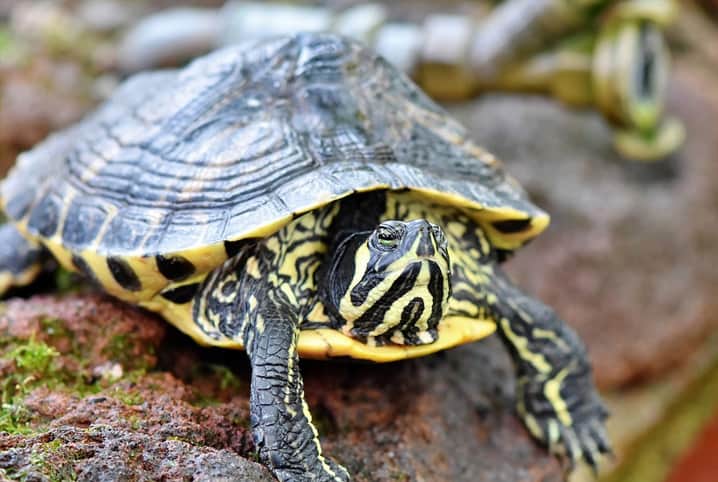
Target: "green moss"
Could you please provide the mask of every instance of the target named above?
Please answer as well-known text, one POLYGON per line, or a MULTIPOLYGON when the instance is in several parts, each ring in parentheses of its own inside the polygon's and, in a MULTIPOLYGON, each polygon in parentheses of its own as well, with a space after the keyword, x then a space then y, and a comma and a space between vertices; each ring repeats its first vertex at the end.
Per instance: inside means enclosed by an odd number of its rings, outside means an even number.
POLYGON ((14 364, 15 369, 6 375, 0 383, 1 390, 0 399, 0 431, 12 433, 26 433, 32 430, 28 427, 29 414, 23 402, 26 395, 35 388, 42 385, 49 380, 54 380, 59 372, 54 360, 60 354, 52 347, 42 342, 31 340, 14 346, 3 355, 4 360, 14 364))
POLYGON ((118 386, 114 386, 109 393, 109 395, 125 404, 126 405, 131 406, 140 405, 144 402, 144 398, 138 393, 134 391, 124 389, 118 386))
POLYGON ((79 291, 84 285, 82 278, 78 275, 59 266, 55 272, 54 276, 57 293, 62 294, 73 293, 79 291))
MULTIPOLYGON (((124 388, 119 382, 134 383, 145 375, 145 370, 133 370, 128 372, 119 380, 112 382, 105 380, 88 381, 89 375, 86 370, 68 369, 59 363, 60 354, 53 346, 34 340, 5 339, 0 340, 5 352, 0 355, 0 367, 7 364, 11 367, 7 374, 0 380, 0 431, 12 433, 27 434, 43 430, 42 421, 34 420, 32 415, 25 405, 24 400, 33 390, 42 387, 75 395, 81 397, 107 390, 107 394, 127 405, 139 405, 145 402, 143 397, 134 390, 124 388)), ((72 337, 61 320, 49 318, 41 321, 42 330, 49 335, 51 340, 55 338, 72 337)))
POLYGON ((139 393, 118 389, 120 388, 116 388, 109 393, 113 397, 120 401, 126 405, 141 405, 145 403, 145 399, 139 393))
POLYGON ((128 405, 142 405, 145 401, 143 397, 139 393, 127 392, 120 400, 124 403, 128 405))
POLYGON ((136 369, 128 372, 122 377, 122 381, 123 380, 130 383, 137 383, 147 375, 147 371, 144 369, 136 369))
MULTIPOLYGON (((111 337, 107 342, 106 346, 102 349, 102 353, 109 358, 119 363, 126 369, 133 371, 145 371, 151 368, 149 364, 149 357, 144 355, 136 356, 135 343, 130 334, 120 333, 111 337)), ((149 345, 142 348, 149 355, 154 355, 154 347, 149 345)))
POLYGON ((49 442, 48 442, 43 445, 43 449, 44 449, 49 452, 54 452, 58 450, 62 445, 62 441, 58 439, 55 439, 49 442))
POLYGON ((44 468, 45 464, 45 454, 34 449, 29 458, 30 464, 38 468, 44 468))
POLYGON ((69 344, 71 352, 70 355, 74 357, 79 363, 82 360, 83 354, 81 349, 72 331, 68 329, 64 320, 57 318, 48 317, 40 320, 40 328, 46 336, 45 337, 52 345, 56 345, 60 343, 65 342, 69 344))
POLYGON ((242 383, 240 379, 227 367, 221 364, 207 363, 199 363, 193 366, 188 380, 184 380, 189 383, 193 383, 200 380, 205 382, 209 380, 212 387, 218 387, 219 391, 213 390, 217 393, 212 393, 205 390, 198 390, 191 403, 197 406, 209 406, 218 404, 223 402, 221 392, 236 393, 240 390, 242 383))
MULTIPOLYGON (((58 440, 54 441, 44 444, 37 449, 34 449, 29 458, 30 465, 39 472, 53 481, 72 481, 77 480, 77 474, 74 469, 72 457, 68 460, 61 460, 61 463, 56 463, 59 461, 49 458, 61 448, 62 442, 58 440)), ((21 476, 19 480, 24 480, 28 477, 21 476)))
POLYGON ((227 367, 223 365, 218 365, 212 364, 211 368, 215 374, 215 375, 219 377, 219 385, 221 390, 227 390, 236 391, 241 387, 241 383, 238 377, 227 367))
POLYGON ((190 439, 183 437, 173 435, 166 438, 165 440, 170 441, 176 441, 184 443, 191 445, 195 445, 194 444, 190 439))
POLYGON ((143 374, 153 367, 154 346, 148 344, 142 346, 142 352, 139 356, 137 352, 135 339, 129 333, 117 333, 108 339, 106 344, 102 349, 102 354, 121 365, 126 371, 141 371, 143 374))
POLYGON ((77 474, 72 463, 65 463, 61 465, 56 467, 51 467, 48 474, 50 480, 55 481, 75 481, 79 478, 77 474))
POLYGON ((118 360, 127 357, 128 352, 131 347, 128 335, 126 334, 117 334, 110 338, 103 350, 104 354, 111 356, 113 359, 118 360))
POLYGON ((213 397, 207 395, 203 393, 199 392, 190 401, 194 406, 199 407, 209 407, 217 405, 221 403, 221 401, 213 397))
POLYGON ((0 409, 0 432, 6 432, 12 434, 28 434, 33 432, 33 430, 29 424, 31 419, 29 411, 26 408, 22 403, 3 403, 0 409))
POLYGON ((128 423, 129 421, 130 427, 131 429, 137 431, 142 427, 142 422, 141 418, 135 415, 134 415, 127 419, 128 423))
POLYGON ((70 333, 68 329, 67 329, 63 320, 58 318, 44 318, 40 320, 40 326, 43 331, 50 337, 55 338, 62 338, 69 337, 70 333))
POLYGON ((45 375, 49 374, 53 371, 51 367, 53 361, 59 354, 56 349, 42 342, 37 342, 30 340, 26 344, 18 346, 11 350, 6 356, 15 363, 20 372, 29 372, 30 375, 45 375))

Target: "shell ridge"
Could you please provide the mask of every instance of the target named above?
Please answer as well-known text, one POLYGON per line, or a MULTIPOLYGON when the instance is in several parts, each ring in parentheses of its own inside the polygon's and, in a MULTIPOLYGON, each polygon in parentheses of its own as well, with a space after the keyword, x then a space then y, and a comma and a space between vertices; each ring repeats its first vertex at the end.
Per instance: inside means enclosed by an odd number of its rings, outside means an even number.
MULTIPOLYGON (((439 201, 484 213, 498 220, 523 219, 542 214, 496 160, 467 137, 466 130, 385 61, 354 42, 331 35, 297 36, 239 47, 228 47, 193 62, 182 70, 140 74, 127 80, 104 106, 72 128, 51 137, 21 157, 17 167, 0 189, 6 207, 16 201, 13 213, 32 212, 52 194, 44 185, 50 178, 60 193, 75 191, 73 206, 91 206, 108 217, 102 229, 71 233, 65 242, 108 255, 138 255, 211 251, 210 247, 249 236, 267 236, 295 216, 357 192, 381 189, 416 189, 439 201)), ((511 244, 523 234, 529 240, 539 229, 511 235, 511 244)), ((73 207, 69 212, 90 216, 92 211, 73 207)), ((28 227, 32 235, 38 235, 34 225, 28 227)))

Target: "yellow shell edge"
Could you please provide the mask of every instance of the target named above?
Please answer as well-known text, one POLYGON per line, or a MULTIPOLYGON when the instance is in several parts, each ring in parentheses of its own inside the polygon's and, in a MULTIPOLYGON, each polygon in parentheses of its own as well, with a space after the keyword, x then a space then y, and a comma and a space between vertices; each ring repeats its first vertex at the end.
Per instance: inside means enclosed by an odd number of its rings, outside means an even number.
POLYGON ((405 346, 397 345, 371 346, 349 337, 336 330, 328 329, 307 330, 300 333, 299 345, 298 350, 302 358, 323 359, 342 357, 347 357, 383 363, 424 356, 432 353, 479 340, 492 334, 496 329, 495 323, 484 320, 479 320, 462 317, 448 317, 443 320, 439 326, 439 336, 436 342, 424 345, 405 346))
MULTIPOLYGON (((436 342, 424 345, 407 346, 395 345, 371 346, 333 329, 314 329, 300 331, 298 351, 302 358, 325 359, 343 357, 383 363, 424 356, 432 353, 479 340, 494 333, 496 326, 493 321, 457 316, 448 316, 442 320, 439 326, 439 336, 436 342)), ((173 324, 200 344, 233 349, 243 349, 243 345, 238 341, 229 339, 212 340, 202 333, 195 323, 189 322, 174 322, 173 324)), ((167 318, 186 321, 186 317, 171 315, 172 310, 181 310, 182 308, 168 304, 161 305, 151 302, 140 302, 141 306, 161 313, 167 318)))

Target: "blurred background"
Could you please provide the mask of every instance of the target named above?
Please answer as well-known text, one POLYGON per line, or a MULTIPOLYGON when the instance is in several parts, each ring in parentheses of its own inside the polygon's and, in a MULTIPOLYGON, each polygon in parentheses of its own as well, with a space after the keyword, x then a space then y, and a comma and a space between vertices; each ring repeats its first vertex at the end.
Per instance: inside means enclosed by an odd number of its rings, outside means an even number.
MULTIPOLYGON (((361 39, 405 72, 468 128, 474 139, 505 161, 507 168, 552 217, 550 229, 508 263, 508 269, 519 284, 552 306, 577 330, 588 347, 597 382, 613 414, 608 424, 617 455, 601 471, 599 481, 689 482, 718 481, 718 265, 718 1, 614 0, 399 1, 372 3, 337 0, 315 3, 131 0, 0 1, 0 165, 4 173, 18 155, 52 132, 70 124, 108 97, 124 78, 140 70, 178 66, 223 45, 299 30, 332 30, 361 39)), ((592 481, 592 475, 578 470, 571 482, 592 481)))

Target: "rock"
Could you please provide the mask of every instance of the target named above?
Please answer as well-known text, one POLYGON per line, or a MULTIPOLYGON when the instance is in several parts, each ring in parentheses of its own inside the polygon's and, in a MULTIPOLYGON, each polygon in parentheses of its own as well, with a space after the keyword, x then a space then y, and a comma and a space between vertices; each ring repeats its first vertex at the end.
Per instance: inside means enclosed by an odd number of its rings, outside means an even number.
MULTIPOLYGON (((248 427, 249 363, 240 351, 201 348, 156 317, 102 296, 83 294, 56 298, 45 296, 7 301, 0 325, 0 359, 8 364, 8 346, 42 342, 54 347, 57 353, 52 370, 32 384, 19 402, 24 418, 13 429, 14 434, 0 434, 0 468, 12 477, 91 480, 133 479, 177 479, 193 474, 200 480, 270 480, 267 470, 255 463, 248 427), (118 381, 91 375, 95 369, 109 363, 122 363, 124 373, 118 381), (67 381, 62 367, 75 367, 80 376, 67 381)), ((436 480, 475 481, 563 481, 561 465, 534 442, 513 412, 513 378, 510 361, 497 338, 430 357, 386 365, 339 362, 302 362, 307 398, 320 431, 325 451, 347 466, 357 481, 436 480)))
POLYGON ((137 7, 125 2, 120 2, 116 0, 86 0, 78 8, 77 14, 84 24, 91 30, 99 32, 110 32, 125 27, 137 17, 137 7))
POLYGON ((704 63, 679 58, 676 62, 670 96, 672 111, 686 123, 689 138, 681 153, 664 162, 643 164, 620 159, 611 151, 609 130, 594 113, 568 111, 548 99, 525 96, 486 96, 473 103, 453 107, 451 112, 468 126, 476 140, 506 162, 508 171, 515 175, 530 192, 534 200, 552 215, 552 224, 547 232, 509 261, 509 269, 522 286, 552 306, 575 328, 588 345, 599 386, 604 388, 621 387, 638 380, 659 376, 692 353, 718 323, 715 291, 718 284, 718 232, 715 228, 715 208, 718 203, 718 163, 714 162, 718 144, 713 131, 718 122, 718 79, 704 63))
POLYGON ((102 426, 93 426, 88 429, 69 426, 50 430, 43 434, 25 438, 4 436, 0 434, 0 467, 11 477, 26 480, 67 480, 90 481, 141 480, 251 481, 261 482, 274 480, 267 470, 259 464, 242 458, 230 450, 219 450, 196 445, 180 440, 159 438, 131 431, 102 426))
POLYGON ((12 340, 25 340, 30 339, 52 345, 63 355, 60 362, 75 365, 81 363, 87 371, 111 363, 120 363, 125 370, 146 369, 154 367, 157 362, 157 351, 165 334, 165 324, 147 321, 148 317, 135 308, 98 295, 73 295, 62 298, 42 295, 33 297, 31 301, 15 298, 4 303, 0 320, 0 347, 12 340))
POLYGON ((530 439, 521 423, 513 413, 513 375, 508 357, 497 337, 488 340, 429 357, 388 365, 331 364, 318 362, 306 363, 304 373, 308 402, 325 433, 324 448, 346 466, 360 480, 388 480, 517 481, 563 481, 560 466, 530 439))
MULTIPOLYGON (((25 389, 14 388, 8 404, 0 412, 0 428, 13 433, 0 433, 0 468, 8 475, 21 478, 45 477, 53 480, 184 479, 199 473, 201 480, 215 480, 218 476, 232 480, 274 480, 262 466, 241 456, 251 455, 253 448, 248 431, 248 404, 246 390, 228 393, 240 386, 229 370, 194 359, 186 379, 201 378, 202 382, 195 387, 158 368, 158 354, 166 355, 162 343, 168 328, 164 322, 135 308, 101 296, 85 294, 60 298, 37 296, 28 300, 14 299, 6 302, 0 322, 0 375, 8 376, 11 372, 2 373, 2 365, 15 364, 15 373, 28 365, 28 360, 21 361, 18 349, 49 345, 54 348, 54 358, 41 369, 18 374, 25 389), (122 364, 122 372, 117 380, 96 375, 97 370, 108 365, 122 364), (8 412, 13 408, 23 415, 8 423, 8 412)), ((181 358, 182 348, 174 354, 181 358)))
POLYGON ((89 80, 76 64, 71 62, 55 61, 40 57, 36 57, 20 68, 9 68, 0 71, 0 98, 2 105, 0 112, 0 173, 4 174, 8 167, 14 163, 15 156, 22 151, 28 149, 41 140, 50 132, 65 126, 79 118, 92 104, 87 92, 82 90, 89 84, 89 80))
POLYGON ((126 33, 119 47, 118 66, 123 72, 134 72, 145 69, 155 69, 159 67, 173 66, 205 53, 218 46, 222 18, 218 10, 191 8, 187 7, 158 12, 141 20, 126 33))

